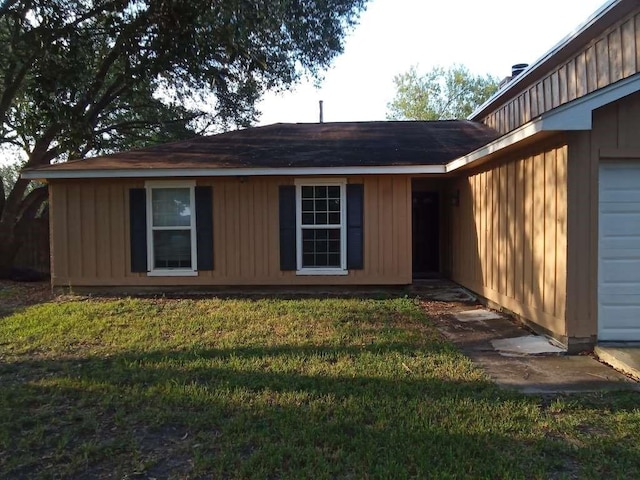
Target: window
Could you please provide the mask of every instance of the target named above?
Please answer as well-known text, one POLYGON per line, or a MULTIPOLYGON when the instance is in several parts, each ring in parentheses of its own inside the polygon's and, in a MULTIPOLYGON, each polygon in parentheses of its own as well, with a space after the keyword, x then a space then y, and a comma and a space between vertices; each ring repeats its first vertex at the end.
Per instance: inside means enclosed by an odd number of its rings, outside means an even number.
POLYGON ((197 256, 196 245, 194 182, 148 182, 146 186, 147 190, 147 222, 148 236, 147 249, 149 270, 148 275, 196 275, 197 256))
POLYGON ((321 180, 300 180, 296 182, 297 268, 298 274, 330 274, 347 274, 346 265, 345 191, 346 182, 342 180, 325 181, 321 180))

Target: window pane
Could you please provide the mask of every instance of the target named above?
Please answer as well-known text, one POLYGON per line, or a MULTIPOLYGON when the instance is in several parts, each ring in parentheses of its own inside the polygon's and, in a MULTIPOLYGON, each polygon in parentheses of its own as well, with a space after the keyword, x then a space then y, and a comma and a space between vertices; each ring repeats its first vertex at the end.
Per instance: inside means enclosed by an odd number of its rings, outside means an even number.
POLYGON ((190 188, 152 188, 152 195, 153 226, 189 226, 191 222, 190 188))
POLYGON ((320 229, 305 229, 302 231, 303 267, 326 267, 337 268, 341 267, 340 254, 341 249, 340 236, 340 229, 320 229))
POLYGON ((154 268, 192 268, 191 257, 191 237, 190 230, 159 230, 153 231, 153 240, 154 268))
POLYGON ((305 212, 313 212, 314 208, 313 207, 314 204, 312 200, 303 200, 302 203, 302 211, 305 212))
POLYGON ((329 254, 328 257, 328 263, 331 264, 340 265, 340 255, 338 254, 329 254))
POLYGON ((315 189, 315 198, 326 198, 327 196, 327 186, 316 186, 315 189))
POLYGON ((302 193, 302 198, 313 198, 314 194, 313 196, 314 189, 313 186, 303 186, 301 187, 302 193))
POLYGON ((317 213, 315 219, 315 224, 318 225, 326 225, 327 223, 327 214, 325 213, 317 213))
POLYGON ((315 210, 318 212, 325 212, 328 210, 328 206, 327 201, 326 199, 315 200, 315 210))
POLYGON ((340 187, 338 186, 329 186, 328 189, 328 198, 337 199, 341 198, 340 197, 340 187))

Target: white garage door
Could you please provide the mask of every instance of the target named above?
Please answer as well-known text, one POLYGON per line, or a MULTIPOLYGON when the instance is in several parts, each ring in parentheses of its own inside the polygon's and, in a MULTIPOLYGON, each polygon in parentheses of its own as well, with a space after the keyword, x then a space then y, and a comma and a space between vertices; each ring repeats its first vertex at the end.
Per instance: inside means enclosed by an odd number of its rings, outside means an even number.
POLYGON ((601 161, 599 177, 599 253, 598 286, 598 339, 602 341, 640 341, 640 160, 619 162, 601 161))

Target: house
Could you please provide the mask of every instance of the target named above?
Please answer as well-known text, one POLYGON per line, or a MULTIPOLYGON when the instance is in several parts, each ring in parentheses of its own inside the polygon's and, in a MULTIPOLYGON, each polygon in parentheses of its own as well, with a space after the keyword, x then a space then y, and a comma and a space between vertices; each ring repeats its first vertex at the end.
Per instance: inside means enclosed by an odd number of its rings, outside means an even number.
POLYGON ((633 0, 612 0, 532 66, 512 78, 467 120, 439 122, 382 122, 273 125, 28 170, 22 176, 49 181, 53 286, 109 290, 118 292, 245 285, 408 285, 419 276, 437 272, 476 292, 489 303, 512 312, 537 329, 561 341, 571 353, 587 349, 600 340, 640 340, 640 134, 640 6, 633 0))

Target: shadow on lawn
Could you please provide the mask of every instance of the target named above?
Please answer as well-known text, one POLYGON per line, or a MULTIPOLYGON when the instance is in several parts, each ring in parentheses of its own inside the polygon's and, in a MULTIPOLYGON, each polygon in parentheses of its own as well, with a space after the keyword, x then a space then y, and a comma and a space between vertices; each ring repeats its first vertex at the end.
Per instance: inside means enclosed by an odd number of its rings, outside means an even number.
POLYGON ((51 287, 49 282, 20 282, 9 280, 0 280, 0 320, 5 317, 23 310, 29 306, 42 303, 49 301, 53 298, 51 287))
MULTIPOLYGON (((635 443, 624 444, 604 431, 591 431, 578 439, 565 437, 537 407, 537 399, 498 390, 490 382, 456 380, 403 368, 403 363, 426 352, 409 344, 397 343, 362 347, 287 346, 185 351, 134 352, 102 358, 33 360, 0 366, 0 377, 4 385, 0 393, 1 425, 0 475, 5 478, 62 477, 80 478, 175 477, 210 475, 215 477, 300 478, 372 477, 377 478, 430 477, 539 478, 585 476, 635 477, 640 471, 635 443), (375 360, 376 354, 385 354, 392 367, 385 363, 377 372, 366 362, 375 360), (356 364, 342 371, 339 363, 352 361, 356 364)), ((434 345, 432 362, 446 362, 458 355, 451 347, 434 345)), ((637 412, 637 396, 619 404, 620 412, 637 412)))

